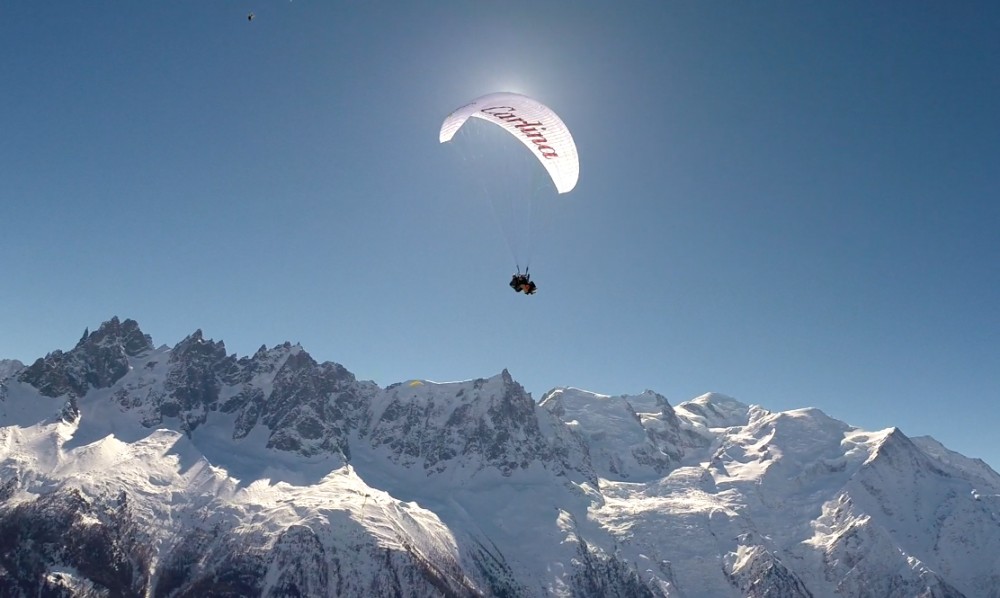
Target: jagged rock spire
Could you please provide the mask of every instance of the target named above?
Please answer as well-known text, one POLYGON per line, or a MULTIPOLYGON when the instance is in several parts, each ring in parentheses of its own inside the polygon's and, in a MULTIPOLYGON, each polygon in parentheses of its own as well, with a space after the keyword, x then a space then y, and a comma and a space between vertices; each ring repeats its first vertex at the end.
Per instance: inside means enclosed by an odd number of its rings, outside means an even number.
POLYGON ((72 397, 81 397, 91 388, 108 388, 129 371, 129 357, 136 357, 152 349, 151 337, 143 333, 135 321, 127 318, 123 323, 116 316, 105 322, 94 332, 86 333, 72 350, 65 353, 58 350, 38 359, 19 376, 20 380, 38 388, 43 395, 54 397, 65 395, 72 397))

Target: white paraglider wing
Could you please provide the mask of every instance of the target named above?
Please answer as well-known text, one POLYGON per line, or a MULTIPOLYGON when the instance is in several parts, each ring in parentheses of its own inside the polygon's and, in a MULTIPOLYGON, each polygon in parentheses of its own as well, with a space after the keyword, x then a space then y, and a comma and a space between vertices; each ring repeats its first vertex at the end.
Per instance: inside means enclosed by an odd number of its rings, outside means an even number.
POLYGON ((576 146, 568 129, 558 115, 542 103, 523 95, 510 92, 503 92, 485 95, 456 110, 445 119, 441 127, 439 138, 441 143, 448 142, 470 117, 479 118, 496 124, 517 138, 536 156, 550 176, 559 194, 566 193, 575 188, 579 175, 579 162, 576 146))

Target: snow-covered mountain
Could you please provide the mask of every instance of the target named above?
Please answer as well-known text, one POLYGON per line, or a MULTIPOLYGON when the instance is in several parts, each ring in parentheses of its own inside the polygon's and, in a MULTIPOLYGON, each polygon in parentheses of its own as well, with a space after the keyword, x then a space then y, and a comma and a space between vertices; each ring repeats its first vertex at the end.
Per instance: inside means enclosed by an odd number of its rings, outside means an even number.
POLYGON ((1 381, 12 376, 21 370, 24 366, 19 360, 0 359, 0 381, 1 381))
POLYGON ((572 388, 554 389, 536 403, 506 371, 486 379, 444 383, 410 379, 382 389, 334 363, 317 363, 299 346, 287 343, 240 358, 197 331, 173 347, 156 347, 135 321, 112 319, 84 336, 73 350, 53 352, 30 365, 0 361, 0 596, 411 596, 864 597, 1000 597, 1000 476, 982 462, 956 454, 929 437, 909 438, 899 430, 861 431, 812 408, 776 413, 713 393, 672 407, 661 395, 607 396, 572 388))

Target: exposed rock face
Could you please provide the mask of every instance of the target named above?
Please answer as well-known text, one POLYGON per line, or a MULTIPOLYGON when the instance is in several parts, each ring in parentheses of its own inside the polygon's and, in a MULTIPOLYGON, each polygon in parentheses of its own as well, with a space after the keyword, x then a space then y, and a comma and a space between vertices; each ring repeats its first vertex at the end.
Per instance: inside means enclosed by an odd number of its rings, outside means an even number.
POLYGON ((119 321, 116 316, 101 326, 99 330, 92 333, 85 333, 74 349, 67 353, 57 350, 37 360, 19 375, 19 379, 38 388, 41 394, 51 397, 66 395, 80 398, 92 388, 108 388, 128 373, 130 357, 136 357, 152 348, 150 337, 142 333, 134 320, 119 321))
POLYGON ((448 386, 455 394, 428 393, 423 385, 395 385, 387 389, 372 408, 372 414, 363 433, 373 447, 387 447, 392 461, 407 466, 418 464, 430 474, 443 472, 453 463, 460 461, 477 469, 493 467, 506 476, 537 464, 559 475, 571 470, 586 475, 591 473, 583 461, 583 449, 578 439, 564 433, 550 433, 558 423, 546 412, 541 410, 505 369, 498 377, 448 386))
POLYGON ((90 501, 75 490, 62 490, 39 496, 36 500, 15 505, 0 512, 0 596, 67 596, 88 595, 81 590, 88 588, 98 595, 98 589, 116 596, 143 596, 149 581, 150 549, 144 542, 144 532, 135 525, 124 494, 114 501, 90 501), (52 563, 60 563, 73 569, 57 572, 52 570, 52 563))
POLYGON ((318 363, 299 346, 285 343, 239 358, 197 330, 173 347, 156 348, 134 321, 111 319, 67 352, 55 351, 29 366, 0 361, 0 597, 334 596, 665 597, 1000 597, 1000 476, 982 462, 953 453, 930 438, 911 439, 897 429, 866 433, 812 408, 775 413, 714 393, 674 406, 654 392, 613 397, 570 388, 552 390, 538 405, 506 371, 489 378, 442 384, 416 379, 380 389, 333 362, 318 363))
POLYGON ((748 598, 765 598, 771 596, 781 596, 791 598, 812 598, 812 594, 801 580, 790 570, 771 552, 760 544, 747 546, 740 544, 738 553, 729 553, 724 562, 724 567, 729 578, 742 594, 748 598))

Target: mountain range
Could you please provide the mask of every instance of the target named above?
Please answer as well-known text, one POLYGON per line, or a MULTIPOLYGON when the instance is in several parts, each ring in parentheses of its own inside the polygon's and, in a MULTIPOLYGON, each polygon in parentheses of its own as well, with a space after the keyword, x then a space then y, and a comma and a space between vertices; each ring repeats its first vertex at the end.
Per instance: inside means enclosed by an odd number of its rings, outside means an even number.
POLYGON ((774 412, 713 392, 673 406, 655 391, 613 397, 575 388, 555 388, 536 401, 506 370, 489 377, 457 382, 407 380, 384 387, 357 378, 341 364, 315 361, 301 346, 285 343, 240 358, 198 330, 172 347, 155 345, 134 320, 113 318, 83 335, 73 349, 54 351, 30 364, 0 359, 0 597, 393 596, 757 597, 1000 598, 1000 476, 984 463, 951 451, 930 437, 909 437, 897 428, 864 431, 811 408, 774 412))

